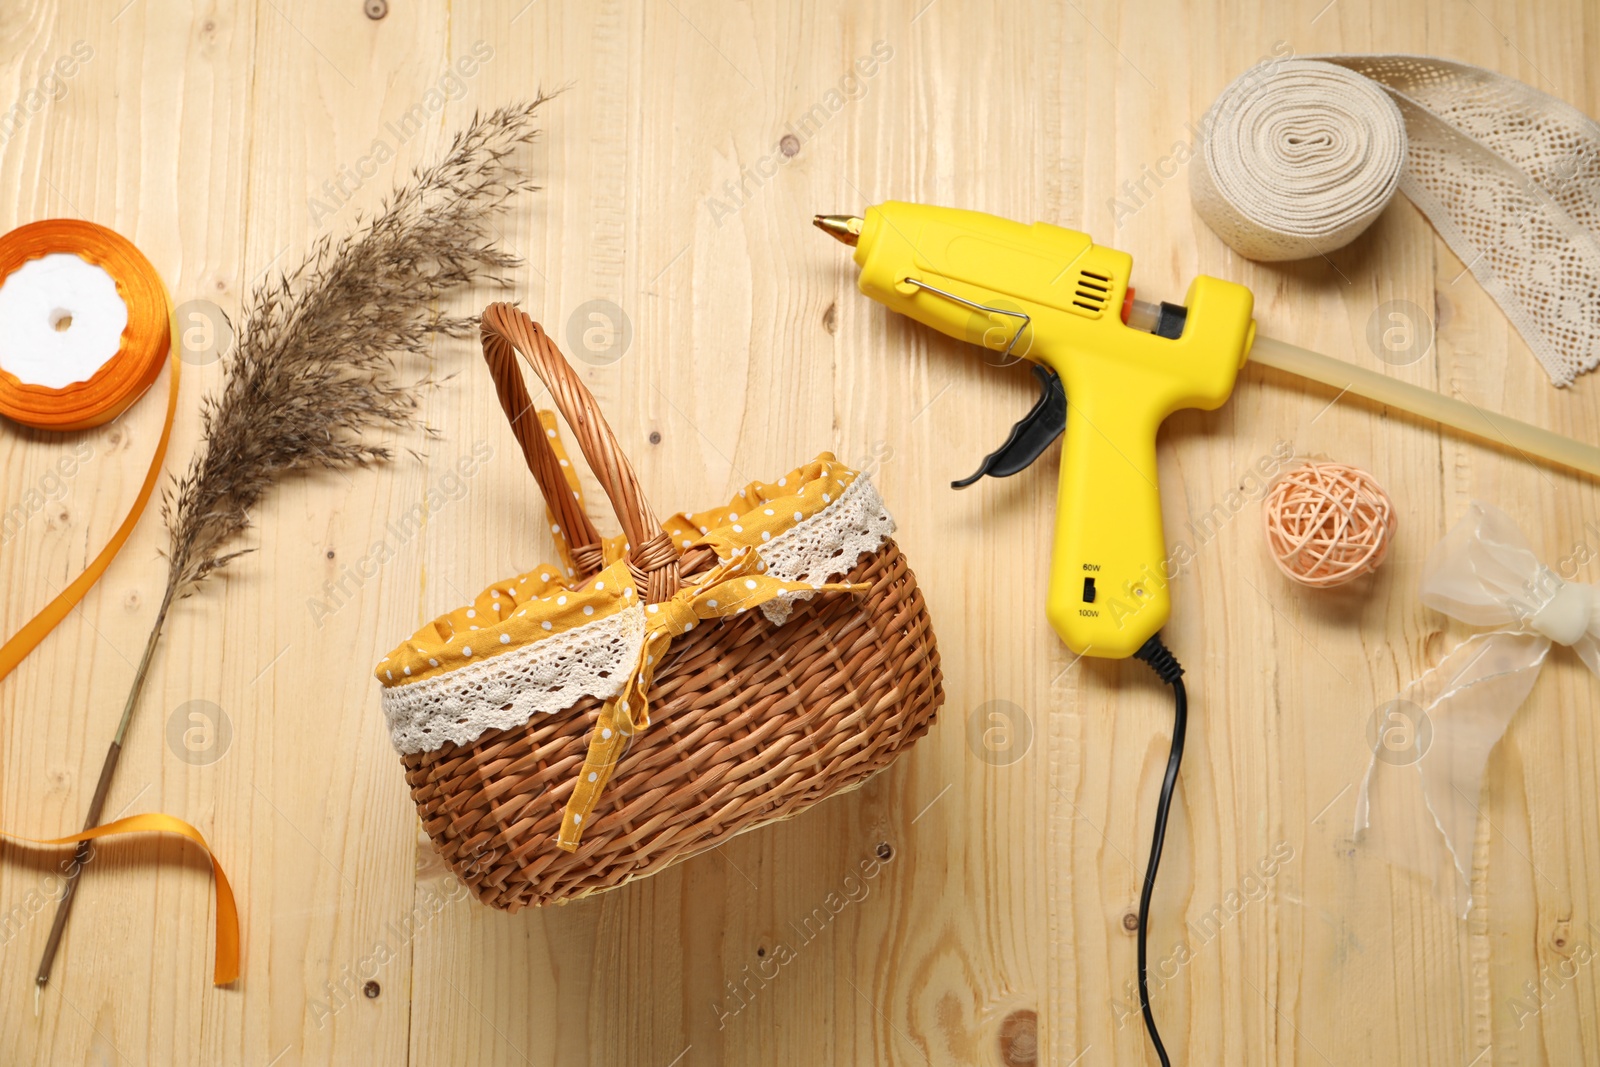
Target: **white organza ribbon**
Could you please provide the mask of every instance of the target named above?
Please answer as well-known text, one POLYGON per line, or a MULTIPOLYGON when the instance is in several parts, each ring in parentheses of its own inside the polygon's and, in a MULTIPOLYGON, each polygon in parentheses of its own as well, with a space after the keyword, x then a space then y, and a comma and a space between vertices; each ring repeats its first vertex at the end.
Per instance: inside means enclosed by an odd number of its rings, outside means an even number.
MULTIPOLYGON (((1497 628, 1468 638, 1404 691, 1412 727, 1429 731, 1426 747, 1415 762, 1394 768, 1402 774, 1415 770, 1416 782, 1404 782, 1387 817, 1403 809, 1406 789, 1420 789, 1420 800, 1445 843, 1463 903, 1469 903, 1480 788, 1489 755, 1532 688, 1553 643, 1571 646, 1594 673, 1600 677, 1600 587, 1565 581, 1537 558, 1514 521, 1496 508, 1477 501, 1428 556, 1421 584, 1422 603, 1471 625, 1497 628)), ((1355 829, 1359 838, 1373 827, 1373 810, 1384 811, 1389 801, 1372 802, 1375 769, 1386 760, 1381 723, 1357 803, 1355 829)), ((1390 857, 1426 870, 1429 858, 1414 851, 1419 842, 1390 838, 1390 857)))

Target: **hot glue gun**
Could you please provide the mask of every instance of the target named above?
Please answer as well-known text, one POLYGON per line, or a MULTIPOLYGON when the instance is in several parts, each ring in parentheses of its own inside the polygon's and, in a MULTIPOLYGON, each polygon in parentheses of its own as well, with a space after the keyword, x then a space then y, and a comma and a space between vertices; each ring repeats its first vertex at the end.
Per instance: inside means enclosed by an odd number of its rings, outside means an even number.
POLYGON ((1152 893, 1183 752, 1188 706, 1182 668, 1158 635, 1171 613, 1154 441, 1161 421, 1180 408, 1216 409, 1227 400, 1246 357, 1345 393, 1363 396, 1504 447, 1600 477, 1600 448, 1491 412, 1467 401, 1255 333, 1252 293, 1240 285, 1205 276, 1195 277, 1182 304, 1140 302, 1129 283, 1132 258, 1074 231, 1042 223, 1027 225, 972 211, 887 202, 856 216, 816 216, 815 225, 854 248, 861 291, 896 311, 951 336, 1033 362, 1043 395, 1006 440, 959 488, 987 475, 1004 478, 1025 468, 1065 431, 1047 613, 1060 638, 1079 655, 1141 659, 1174 691, 1174 729, 1137 916, 1137 973, 1141 1014, 1162 1067, 1170 1063, 1150 1005, 1147 960, 1152 893))
POLYGON ((1038 402, 972 476, 952 484, 963 488, 985 475, 1004 478, 1025 468, 1064 432, 1047 616, 1062 640, 1076 653, 1123 659, 1137 652, 1168 621, 1170 604, 1155 449, 1156 430, 1167 416, 1183 408, 1215 409, 1226 401, 1255 338, 1252 293, 1243 286, 1207 276, 1195 277, 1182 304, 1138 301, 1130 284, 1131 255, 1096 244, 1086 234, 1044 223, 1027 225, 977 212, 888 201, 857 216, 816 216, 815 225, 854 248, 861 291, 884 305, 948 335, 1031 361, 1042 391, 1038 402))

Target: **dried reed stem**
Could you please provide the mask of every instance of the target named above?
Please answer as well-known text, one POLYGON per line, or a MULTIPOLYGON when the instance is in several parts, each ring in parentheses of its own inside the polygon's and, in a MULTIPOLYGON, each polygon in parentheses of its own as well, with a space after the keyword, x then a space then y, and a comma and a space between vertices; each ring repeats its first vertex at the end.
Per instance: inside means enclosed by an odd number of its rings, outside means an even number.
MULTIPOLYGON (((167 585, 85 819, 85 831, 100 823, 107 794, 172 602, 251 549, 234 547, 264 496, 287 474, 315 469, 340 470, 388 460, 391 450, 366 439, 370 431, 417 428, 417 381, 399 381, 399 358, 427 359, 436 336, 469 337, 477 320, 437 313, 437 303, 475 280, 507 283, 504 273, 521 262, 501 247, 493 218, 516 193, 538 189, 513 163, 514 152, 537 136, 534 120, 547 95, 475 116, 436 163, 414 170, 372 217, 357 216, 353 233, 317 241, 299 267, 258 284, 250 299, 238 345, 226 359, 221 390, 202 402, 202 440, 184 475, 163 495, 163 516, 169 532, 167 585)), ((37 987, 47 985, 84 864, 93 857, 86 842, 79 846, 37 974, 37 987)))

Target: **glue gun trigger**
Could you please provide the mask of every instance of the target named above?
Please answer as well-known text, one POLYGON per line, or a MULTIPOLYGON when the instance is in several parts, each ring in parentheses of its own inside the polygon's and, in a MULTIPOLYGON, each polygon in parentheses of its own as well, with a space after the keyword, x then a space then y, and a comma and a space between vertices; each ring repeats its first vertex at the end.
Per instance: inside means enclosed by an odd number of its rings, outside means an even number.
POLYGON ((968 478, 951 482, 952 488, 966 488, 984 476, 1007 477, 1020 472, 1028 466, 1064 432, 1068 405, 1062 383, 1057 373, 1035 363, 1032 370, 1041 387, 1041 395, 1031 410, 1014 425, 1006 441, 996 450, 987 456, 978 470, 968 478))

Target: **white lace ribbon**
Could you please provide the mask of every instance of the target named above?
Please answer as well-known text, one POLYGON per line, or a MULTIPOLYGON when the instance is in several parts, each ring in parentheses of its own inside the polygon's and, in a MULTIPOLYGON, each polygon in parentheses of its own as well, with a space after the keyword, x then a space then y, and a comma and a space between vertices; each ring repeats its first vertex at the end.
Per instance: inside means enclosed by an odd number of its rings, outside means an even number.
POLYGON ((1202 122, 1206 141, 1190 177, 1194 208, 1214 231, 1246 258, 1270 261, 1326 255, 1359 236, 1399 189, 1416 205, 1507 316, 1559 386, 1600 362, 1600 125, 1570 105, 1513 79, 1474 66, 1415 55, 1330 55, 1268 60, 1241 75, 1218 98, 1202 122))
MULTIPOLYGON (((804 582, 818 589, 831 578, 839 578, 852 569, 862 553, 873 552, 894 532, 895 523, 866 474, 860 474, 833 502, 807 520, 796 524, 758 549, 768 575, 785 582, 804 582)), ((781 594, 761 605, 761 611, 778 626, 787 621, 796 600, 809 599, 809 593, 781 594)))
POLYGON ((1532 688, 1553 644, 1568 645, 1600 677, 1600 587, 1565 581, 1538 560, 1514 521, 1492 506, 1477 501, 1428 556, 1421 585, 1421 600, 1428 606, 1473 625, 1496 627, 1491 633, 1472 635, 1404 691, 1406 729, 1426 731, 1426 748, 1410 733, 1406 741, 1422 750, 1419 757, 1385 769, 1383 787, 1396 787, 1387 811, 1372 800, 1379 764, 1396 764, 1385 748, 1385 729, 1374 739, 1373 756, 1358 797, 1354 829, 1359 837, 1374 829, 1374 810, 1379 812, 1391 859, 1424 871, 1441 869, 1427 855, 1418 855, 1404 834, 1405 806, 1420 802, 1445 845, 1463 902, 1470 903, 1472 852, 1478 824, 1480 787, 1489 756, 1532 688))
POLYGON ((641 648, 645 630, 642 606, 633 605, 604 618, 443 674, 381 690, 382 704, 395 748, 403 754, 437 750, 448 742, 467 745, 487 731, 521 725, 537 714, 548 714, 565 709, 584 697, 607 699, 620 689, 628 668, 641 648))

